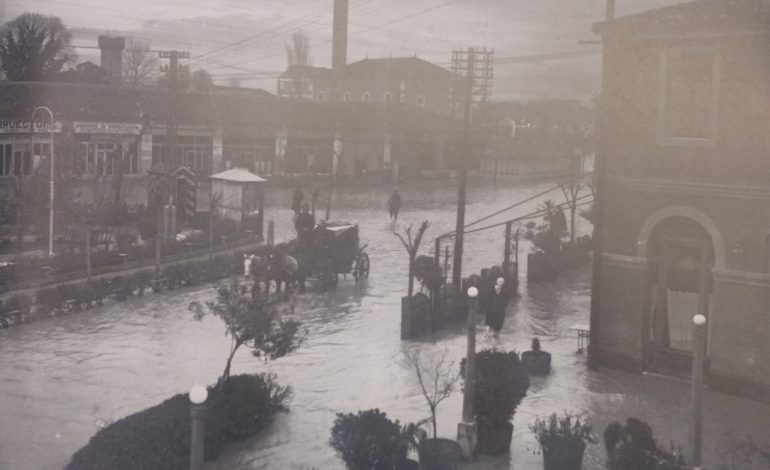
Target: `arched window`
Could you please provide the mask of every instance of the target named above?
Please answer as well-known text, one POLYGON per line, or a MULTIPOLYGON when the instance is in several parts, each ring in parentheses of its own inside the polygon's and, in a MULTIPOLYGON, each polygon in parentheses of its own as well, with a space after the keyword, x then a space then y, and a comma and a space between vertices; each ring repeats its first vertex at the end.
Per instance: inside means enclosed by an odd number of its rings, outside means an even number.
POLYGON ((324 100, 324 94, 321 90, 317 95, 317 98, 319 102, 323 102, 324 100))
POLYGON ((384 95, 384 101, 388 103, 391 102, 392 98, 392 97, 391 93, 387 92, 384 95))
POLYGON ((418 107, 424 107, 426 103, 426 102, 425 98, 421 95, 418 95, 416 98, 415 102, 418 107))
POLYGON ((368 92, 364 92, 362 96, 362 101, 365 102, 370 102, 371 100, 370 95, 368 92))
POLYGON ((343 96, 343 101, 346 102, 350 102, 351 100, 351 93, 349 92, 345 92, 343 96))

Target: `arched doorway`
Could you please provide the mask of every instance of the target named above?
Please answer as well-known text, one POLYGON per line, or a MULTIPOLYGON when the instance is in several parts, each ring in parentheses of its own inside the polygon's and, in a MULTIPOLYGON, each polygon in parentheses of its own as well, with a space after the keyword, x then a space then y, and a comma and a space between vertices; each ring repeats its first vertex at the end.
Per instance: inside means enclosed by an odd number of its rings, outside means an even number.
POLYGON ((692 317, 700 313, 708 317, 712 300, 713 284, 710 271, 714 265, 714 245, 711 237, 704 227, 695 220, 681 216, 673 216, 663 220, 654 227, 647 241, 649 262, 645 315, 643 324, 644 334, 644 367, 646 371, 675 375, 689 375, 692 358, 692 317))

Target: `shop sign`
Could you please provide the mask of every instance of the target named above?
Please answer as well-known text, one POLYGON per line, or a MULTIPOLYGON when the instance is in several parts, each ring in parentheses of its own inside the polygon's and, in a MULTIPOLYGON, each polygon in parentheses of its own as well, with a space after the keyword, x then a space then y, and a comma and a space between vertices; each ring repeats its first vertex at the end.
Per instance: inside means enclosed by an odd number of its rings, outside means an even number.
POLYGON ((52 130, 51 121, 35 120, 16 118, 17 119, 0 119, 0 134, 27 133, 49 133, 52 131, 56 133, 61 133, 63 125, 61 121, 54 121, 52 130))
POLYGON ((142 131, 142 125, 138 123, 126 123, 104 122, 73 122, 73 128, 75 133, 95 134, 107 134, 130 135, 140 135, 142 131))

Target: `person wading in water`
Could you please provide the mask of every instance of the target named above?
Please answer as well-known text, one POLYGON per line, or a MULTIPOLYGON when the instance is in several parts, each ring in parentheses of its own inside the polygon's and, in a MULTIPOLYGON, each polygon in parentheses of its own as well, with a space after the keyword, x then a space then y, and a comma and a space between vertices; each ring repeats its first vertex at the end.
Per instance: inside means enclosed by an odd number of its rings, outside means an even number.
POLYGON ((401 207, 402 201, 397 189, 394 189, 393 192, 388 200, 388 208, 391 222, 397 222, 398 215, 401 207))

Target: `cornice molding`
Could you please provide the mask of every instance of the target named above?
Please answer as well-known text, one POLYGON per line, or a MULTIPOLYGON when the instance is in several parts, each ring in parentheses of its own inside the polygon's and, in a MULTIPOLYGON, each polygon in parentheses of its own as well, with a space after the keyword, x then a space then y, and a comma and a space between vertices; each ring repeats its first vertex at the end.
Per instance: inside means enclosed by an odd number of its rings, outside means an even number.
POLYGON ((715 196, 731 198, 770 200, 770 186, 729 185, 723 184, 695 182, 654 178, 637 178, 621 176, 609 176, 606 181, 614 186, 639 191, 655 193, 664 192, 683 194, 715 196))

